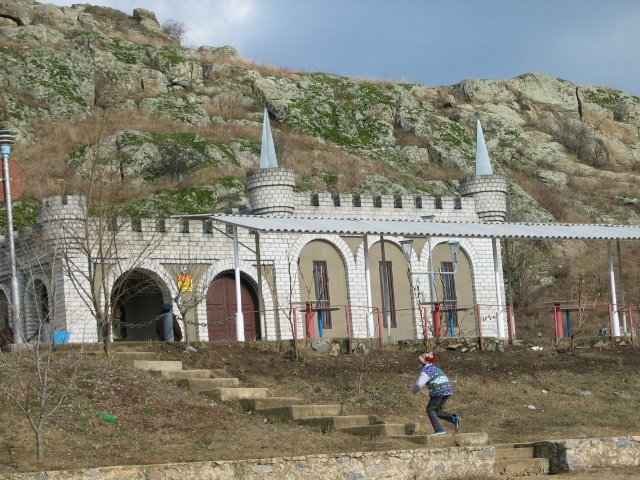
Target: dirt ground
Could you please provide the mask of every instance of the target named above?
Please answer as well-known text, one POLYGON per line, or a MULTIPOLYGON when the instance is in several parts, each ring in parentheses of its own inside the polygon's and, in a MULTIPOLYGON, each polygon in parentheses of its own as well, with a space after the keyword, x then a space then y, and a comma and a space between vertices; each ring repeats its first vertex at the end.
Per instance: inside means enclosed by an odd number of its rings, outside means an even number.
MULTIPOLYGON (((80 356, 76 348, 57 352, 52 375, 59 383, 52 393, 57 396, 76 368, 78 374, 62 407, 51 418, 47 426, 45 458, 38 468, 58 469, 88 466, 256 458, 323 453, 415 448, 414 444, 392 439, 365 439, 337 432, 326 433, 244 412, 237 404, 212 401, 151 373, 136 370, 105 357, 98 351, 80 356), (118 416, 118 424, 107 423, 96 416, 100 411, 118 416)), ((503 352, 438 350, 439 364, 449 375, 457 390, 447 406, 463 418, 463 431, 486 431, 492 444, 566 438, 603 437, 639 434, 637 410, 640 405, 640 349, 632 347, 580 349, 573 353, 544 346, 540 352, 524 346, 503 352)), ((300 347, 297 361, 288 343, 194 343, 195 351, 187 352, 182 344, 149 343, 132 348, 155 352, 160 359, 182 359, 185 368, 210 368, 221 376, 238 377, 243 386, 268 387, 272 395, 298 397, 305 403, 342 403, 346 414, 372 414, 387 422, 418 422, 423 433, 432 431, 425 416, 426 395, 409 393, 420 369, 415 358, 425 349, 420 345, 374 347, 365 353, 331 355, 317 353, 308 345, 300 347)), ((4 395, 0 395, 0 421, 5 428, 0 440, 0 474, 34 470, 38 465, 34 455, 33 434, 20 410, 4 395)), ((611 479, 636 478, 637 472, 610 472, 611 479)), ((0 370, 0 382, 12 388, 7 369, 0 370)), ((566 479, 608 478, 573 475, 566 479)), ((25 370, 22 379, 32 375, 25 370)))

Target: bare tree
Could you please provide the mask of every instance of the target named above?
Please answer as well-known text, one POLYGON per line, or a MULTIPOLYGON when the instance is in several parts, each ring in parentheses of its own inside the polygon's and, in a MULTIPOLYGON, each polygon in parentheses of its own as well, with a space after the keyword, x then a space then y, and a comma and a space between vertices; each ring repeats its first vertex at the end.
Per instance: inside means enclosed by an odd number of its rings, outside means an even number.
POLYGON ((563 145, 581 161, 596 168, 601 168, 606 167, 609 163, 609 152, 604 142, 597 132, 598 126, 595 128, 584 121, 558 114, 555 128, 551 132, 557 141, 563 145))
POLYGON ((504 249, 508 250, 511 287, 513 294, 513 304, 517 307, 525 307, 535 302, 535 293, 540 287, 540 278, 544 275, 548 263, 545 259, 544 250, 541 244, 534 242, 509 242, 504 249))
MULTIPOLYGON (((193 255, 189 254, 179 268, 179 271, 173 272, 176 279, 176 293, 172 300, 178 310, 184 325, 184 340, 188 347, 191 341, 190 334, 190 325, 194 325, 198 326, 197 322, 190 322, 188 319, 189 312, 193 311, 206 299, 208 286, 198 281, 202 274, 204 268, 193 255)), ((210 226, 207 222, 205 225, 210 226)))
POLYGON ((187 29, 184 23, 173 19, 167 19, 162 25, 163 32, 166 34, 176 38, 181 42, 182 42, 187 31, 187 29))
POLYGON ((50 419, 64 404, 77 376, 77 369, 83 353, 82 344, 61 354, 54 350, 55 331, 64 325, 55 325, 56 311, 59 305, 55 276, 56 263, 60 260, 60 252, 56 245, 41 241, 41 237, 35 236, 28 243, 22 242, 25 250, 22 256, 21 269, 27 278, 26 296, 30 299, 31 310, 26 322, 30 341, 20 344, 0 353, 0 363, 2 367, 0 377, 0 392, 13 401, 26 419, 34 434, 37 458, 39 462, 43 460, 45 453, 47 425, 50 419))
POLYGON ((569 350, 575 353, 576 343, 576 337, 579 337, 584 331, 585 327, 590 319, 593 315, 595 307, 600 299, 602 292, 602 287, 599 276, 594 272, 592 282, 586 282, 584 273, 580 272, 576 283, 572 289, 572 294, 576 302, 576 309, 577 317, 573 323, 570 338, 569 350))
POLYGON ((61 269, 80 299, 95 320, 105 353, 111 355, 113 322, 118 318, 117 308, 132 295, 126 287, 130 280, 136 280, 136 293, 140 294, 159 287, 149 276, 141 275, 138 269, 159 245, 166 234, 162 229, 142 232, 141 225, 128 217, 124 204, 127 194, 134 186, 129 179, 122 179, 120 170, 103 143, 102 120, 97 121, 97 140, 87 152, 87 160, 74 179, 71 189, 79 194, 75 197, 64 197, 69 201, 65 209, 57 205, 48 209, 46 201, 42 206, 48 222, 47 240, 58 248, 61 269))

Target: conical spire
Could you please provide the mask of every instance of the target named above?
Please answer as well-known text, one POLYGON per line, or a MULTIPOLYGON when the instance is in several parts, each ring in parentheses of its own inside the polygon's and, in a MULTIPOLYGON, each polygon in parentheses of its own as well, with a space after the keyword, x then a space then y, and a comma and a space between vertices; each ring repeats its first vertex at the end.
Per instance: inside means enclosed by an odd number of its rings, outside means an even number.
POLYGON ((491 164, 480 121, 478 116, 477 121, 477 139, 476 162, 476 176, 482 176, 493 175, 491 164))
POLYGON ((267 109, 265 107, 264 112, 262 139, 260 162, 259 169, 268 168, 277 168, 278 166, 274 145, 272 133, 270 126, 269 118, 267 109))

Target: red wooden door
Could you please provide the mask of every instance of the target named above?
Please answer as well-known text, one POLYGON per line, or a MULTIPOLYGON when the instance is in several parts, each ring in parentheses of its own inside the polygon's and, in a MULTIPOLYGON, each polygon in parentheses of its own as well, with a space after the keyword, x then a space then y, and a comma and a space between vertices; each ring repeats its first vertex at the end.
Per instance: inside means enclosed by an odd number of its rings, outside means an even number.
MULTIPOLYGON (((211 284, 207 293, 207 315, 209 339, 217 341, 224 340, 236 340, 236 329, 235 316, 237 309, 235 290, 235 277, 231 274, 217 277, 211 284)), ((242 309, 244 320, 245 340, 250 341, 260 337, 258 306, 257 298, 254 291, 243 281, 241 286, 242 309)))

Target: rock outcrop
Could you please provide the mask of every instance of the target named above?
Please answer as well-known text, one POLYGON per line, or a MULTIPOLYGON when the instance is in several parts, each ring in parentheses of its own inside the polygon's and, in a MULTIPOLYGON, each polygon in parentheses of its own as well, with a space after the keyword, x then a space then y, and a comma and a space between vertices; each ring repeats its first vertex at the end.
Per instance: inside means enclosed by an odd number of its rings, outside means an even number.
MULTIPOLYGON (((79 4, 68 7, 41 4, 31 0, 0 0, 0 118, 19 133, 20 142, 35 142, 38 122, 49 124, 91 117, 97 111, 123 111, 154 118, 158 126, 152 133, 136 132, 134 144, 123 144, 123 139, 133 138, 129 127, 107 135, 103 143, 112 166, 124 155, 128 159, 122 175, 138 176, 141 183, 173 175, 166 156, 189 159, 181 164, 180 175, 215 166, 243 169, 258 161, 258 139, 224 133, 225 141, 209 141, 201 131, 258 131, 263 104, 277 124, 318 145, 327 145, 362 163, 360 188, 374 193, 416 190, 438 195, 457 195, 457 180, 473 172, 475 153, 475 115, 480 115, 495 170, 511 179, 510 195, 514 220, 564 219, 559 200, 588 216, 638 224, 640 212, 637 202, 621 201, 640 181, 640 98, 608 88, 583 85, 537 73, 527 73, 510 80, 467 79, 451 86, 432 88, 422 85, 361 80, 320 73, 299 73, 247 63, 232 46, 186 48, 164 31, 153 12, 136 8, 131 15, 111 8, 79 4), (201 150, 174 140, 157 143, 163 133, 190 132, 200 146, 210 143, 201 150), (593 194, 594 185, 606 187, 593 194)), ((334 165, 300 165, 325 178, 349 176, 334 165)), ((67 161, 80 171, 93 142, 67 155, 67 161)))

